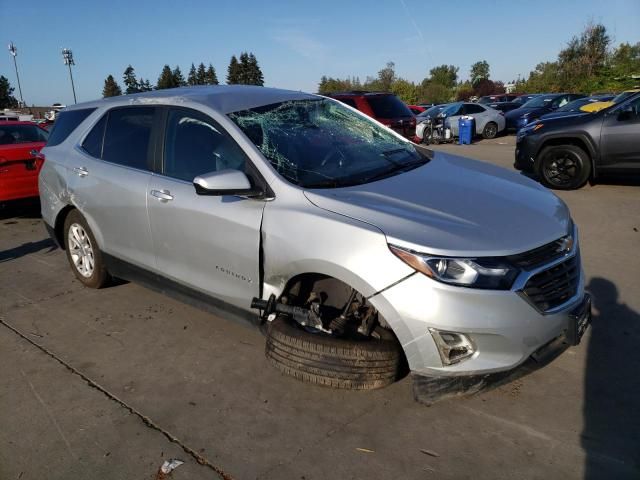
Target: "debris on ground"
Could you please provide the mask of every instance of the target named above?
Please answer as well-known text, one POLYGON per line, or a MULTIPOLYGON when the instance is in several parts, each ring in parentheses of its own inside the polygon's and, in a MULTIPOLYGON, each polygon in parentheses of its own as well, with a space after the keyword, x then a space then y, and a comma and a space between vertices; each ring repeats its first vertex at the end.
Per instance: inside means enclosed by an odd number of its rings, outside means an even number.
POLYGON ((178 459, 170 459, 165 461, 162 465, 158 471, 154 480, 164 480, 168 478, 172 471, 184 463, 184 462, 178 459))
POLYGON ((356 448, 357 451, 365 453, 375 453, 374 451, 369 449, 363 448, 356 448))

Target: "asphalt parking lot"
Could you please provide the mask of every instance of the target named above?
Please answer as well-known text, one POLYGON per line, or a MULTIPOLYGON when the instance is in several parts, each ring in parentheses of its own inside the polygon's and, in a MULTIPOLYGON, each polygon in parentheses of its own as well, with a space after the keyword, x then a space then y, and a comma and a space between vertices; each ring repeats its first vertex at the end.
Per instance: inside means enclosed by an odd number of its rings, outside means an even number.
MULTIPOLYGON (((578 347, 572 348, 543 368, 513 382, 474 396, 451 400, 427 407, 413 401, 409 377, 383 390, 367 392, 337 391, 303 384, 282 375, 264 361, 264 336, 257 330, 213 316, 135 284, 125 283, 98 291, 85 289, 74 279, 63 252, 53 247, 35 209, 5 210, 0 218, 0 479, 154 479, 162 462, 175 457, 185 462, 171 474, 174 479, 477 479, 554 479, 640 478, 640 356, 640 193, 640 186, 603 183, 572 192, 561 192, 579 226, 582 258, 595 308, 592 328, 578 347)), ((514 137, 501 137, 470 146, 444 145, 434 148, 512 168, 514 137)))

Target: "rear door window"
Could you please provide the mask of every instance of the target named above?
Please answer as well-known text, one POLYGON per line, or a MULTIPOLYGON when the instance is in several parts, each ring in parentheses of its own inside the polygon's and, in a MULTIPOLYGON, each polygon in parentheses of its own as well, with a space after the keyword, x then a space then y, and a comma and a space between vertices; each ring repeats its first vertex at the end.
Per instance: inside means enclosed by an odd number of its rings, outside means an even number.
POLYGON ((381 118, 411 117, 413 115, 406 105, 394 95, 373 95, 365 97, 366 98, 376 118, 381 118))
POLYGON ((94 108, 90 108, 88 109, 80 109, 60 112, 57 116, 55 123, 47 142, 48 147, 59 145, 61 143, 96 109, 94 108))
POLYGON ((479 105, 473 104, 466 104, 464 108, 464 113, 467 114, 477 114, 482 113, 486 110, 485 109, 479 105))
POLYGON ((149 162, 150 139, 156 112, 156 107, 127 107, 110 110, 108 116, 102 151, 102 159, 106 161, 133 168, 145 170, 150 169, 149 162))

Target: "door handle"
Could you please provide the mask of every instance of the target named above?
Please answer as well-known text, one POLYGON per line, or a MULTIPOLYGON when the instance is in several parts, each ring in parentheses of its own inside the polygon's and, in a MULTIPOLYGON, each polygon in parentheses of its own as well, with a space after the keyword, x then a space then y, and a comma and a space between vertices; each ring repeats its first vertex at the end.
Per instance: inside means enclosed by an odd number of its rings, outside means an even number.
POLYGON ((84 167, 75 167, 76 168, 73 168, 74 173, 75 173, 80 177, 85 177, 89 174, 88 170, 84 167))
POLYGON ((157 199, 162 202, 165 203, 169 201, 173 200, 174 197, 172 196, 168 190, 151 190, 150 194, 157 199))

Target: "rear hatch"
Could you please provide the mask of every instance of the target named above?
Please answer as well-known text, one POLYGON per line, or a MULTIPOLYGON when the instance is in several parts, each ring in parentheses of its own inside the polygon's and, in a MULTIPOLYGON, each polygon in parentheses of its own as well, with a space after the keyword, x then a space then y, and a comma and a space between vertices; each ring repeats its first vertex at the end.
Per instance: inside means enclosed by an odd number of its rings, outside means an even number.
POLYGON ((368 94, 366 99, 374 115, 375 119, 387 126, 406 138, 412 139, 415 135, 416 120, 414 115, 404 103, 397 97, 391 94, 368 94))
MULTIPOLYGON (((38 195, 37 181, 39 172, 43 162, 41 158, 31 154, 39 151, 44 147, 44 141, 30 141, 29 135, 36 135, 40 134, 38 126, 5 124, 0 126, 0 184, 0 200, 10 200, 38 195)), ((42 137, 46 138, 46 131, 42 137)))

